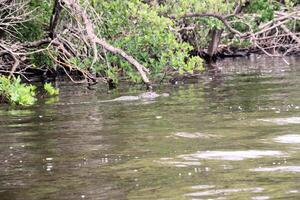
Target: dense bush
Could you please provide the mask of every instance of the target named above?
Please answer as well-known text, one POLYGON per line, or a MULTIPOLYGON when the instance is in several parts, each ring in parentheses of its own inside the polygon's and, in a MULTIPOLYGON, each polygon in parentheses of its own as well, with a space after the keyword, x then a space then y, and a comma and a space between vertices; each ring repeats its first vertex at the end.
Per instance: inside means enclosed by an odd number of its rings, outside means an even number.
MULTIPOLYGON (((176 35, 169 27, 174 27, 174 22, 169 18, 159 15, 158 8, 154 8, 137 0, 129 0, 127 1, 121 0, 112 1, 106 0, 103 1, 98 1, 95 5, 96 10, 100 13, 102 13, 102 24, 99 29, 100 35, 108 40, 113 45, 122 49, 123 49, 135 58, 151 71, 152 75, 156 75, 169 67, 176 69, 182 72, 187 71, 191 72, 195 69, 202 69, 202 60, 199 58, 193 58, 190 64, 188 52, 193 48, 187 43, 178 41, 176 35)), ((134 81, 139 81, 140 78, 128 63, 115 56, 108 54, 106 58, 109 64, 96 65, 94 69, 96 71, 105 71, 107 75, 117 81, 118 74, 122 74, 134 81)))
MULTIPOLYGON (((187 13, 215 13, 221 15, 226 15, 232 12, 234 5, 234 1, 229 1, 227 4, 226 1, 220 0, 205 0, 201 1, 197 0, 180 0, 176 1, 170 0, 166 0, 164 6, 160 6, 159 10, 162 15, 169 16, 175 16, 177 19, 187 13)), ((189 18, 182 20, 177 20, 177 27, 196 27, 192 30, 182 31, 183 39, 191 44, 195 49, 199 50, 203 49, 207 47, 209 42, 210 42, 210 38, 208 37, 210 30, 215 29, 221 29, 225 28, 222 22, 215 18, 209 17, 205 17, 201 18, 189 18)))

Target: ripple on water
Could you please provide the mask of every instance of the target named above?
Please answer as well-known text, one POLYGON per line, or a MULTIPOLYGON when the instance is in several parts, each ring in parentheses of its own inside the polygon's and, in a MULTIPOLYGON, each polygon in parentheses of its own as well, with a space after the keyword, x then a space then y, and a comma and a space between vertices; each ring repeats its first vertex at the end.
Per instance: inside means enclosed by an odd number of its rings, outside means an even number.
POLYGON ((273 139, 277 142, 280 143, 295 144, 300 143, 300 135, 296 134, 287 134, 289 135, 285 135, 279 136, 273 139))
POLYGON ((289 117, 287 118, 277 118, 261 119, 257 119, 260 121, 268 122, 273 123, 279 125, 297 124, 300 124, 300 117, 289 117))
POLYGON ((158 161, 156 162, 166 165, 168 165, 176 167, 184 167, 195 166, 199 166, 202 164, 198 161, 189 161, 183 160, 185 161, 179 160, 181 161, 175 160, 172 158, 162 158, 158 161))
POLYGON ((250 171, 259 172, 295 172, 299 173, 300 171, 300 166, 279 166, 275 167, 268 167, 260 168, 250 169, 250 171))
POLYGON ((174 134, 176 135, 174 136, 180 137, 193 139, 198 138, 210 138, 215 136, 207 134, 197 132, 193 133, 185 132, 178 132, 174 134))
POLYGON ((227 189, 214 189, 201 191, 193 192, 186 194, 184 195, 186 196, 191 197, 195 197, 212 196, 221 194, 224 195, 229 195, 233 193, 247 192, 254 193, 259 193, 263 191, 265 189, 258 187, 256 188, 247 188, 227 189))
POLYGON ((255 200, 267 200, 271 198, 268 196, 255 196, 257 197, 253 197, 250 199, 255 200))
POLYGON ((246 151, 211 151, 201 152, 201 151, 191 154, 180 155, 179 158, 181 158, 185 160, 198 159, 205 159, 224 160, 233 160, 235 161, 247 159, 251 159, 265 157, 280 156, 284 156, 285 154, 284 153, 280 151, 266 150, 248 150, 246 151))
POLYGON ((205 189, 211 189, 216 187, 213 185, 194 185, 196 186, 192 186, 189 188, 198 190, 205 189))

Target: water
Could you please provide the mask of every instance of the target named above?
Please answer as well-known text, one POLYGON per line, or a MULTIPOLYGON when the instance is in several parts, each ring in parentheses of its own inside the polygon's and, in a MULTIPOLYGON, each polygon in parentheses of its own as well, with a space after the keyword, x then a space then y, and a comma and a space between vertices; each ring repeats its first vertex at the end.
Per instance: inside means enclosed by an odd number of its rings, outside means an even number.
POLYGON ((199 83, 173 86, 160 86, 156 91, 160 93, 167 92, 170 96, 147 101, 104 102, 122 95, 137 95, 143 92, 136 87, 126 87, 107 93, 106 89, 100 87, 94 91, 89 91, 83 86, 76 86, 76 92, 71 84, 60 83, 61 94, 59 98, 43 99, 35 106, 22 109, 1 106, 0 111, 0 200, 23 199, 27 200, 44 199, 205 199, 300 199, 300 78, 300 59, 290 58, 288 67, 281 59, 261 58, 254 57, 249 60, 245 59, 229 60, 222 61, 220 72, 213 75, 208 73, 199 83))

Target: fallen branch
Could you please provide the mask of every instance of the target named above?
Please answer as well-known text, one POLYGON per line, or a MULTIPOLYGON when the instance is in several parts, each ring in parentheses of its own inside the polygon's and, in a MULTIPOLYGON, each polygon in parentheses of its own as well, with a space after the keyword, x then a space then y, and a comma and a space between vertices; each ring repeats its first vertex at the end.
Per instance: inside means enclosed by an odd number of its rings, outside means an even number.
POLYGON ((135 67, 141 76, 144 83, 145 83, 150 86, 150 82, 146 74, 148 71, 147 69, 131 56, 122 50, 118 48, 114 47, 105 41, 105 40, 101 39, 95 34, 93 25, 88 16, 86 12, 85 12, 77 1, 78 0, 61 0, 69 9, 70 10, 74 12, 74 14, 81 18, 83 22, 83 24, 85 28, 86 34, 91 44, 93 49, 94 55, 93 63, 95 63, 97 59, 98 55, 96 43, 97 44, 99 45, 104 49, 115 55, 119 55, 120 56, 135 67))
POLYGON ((295 41, 300 45, 300 38, 295 34, 288 29, 285 25, 281 25, 281 28, 295 41))

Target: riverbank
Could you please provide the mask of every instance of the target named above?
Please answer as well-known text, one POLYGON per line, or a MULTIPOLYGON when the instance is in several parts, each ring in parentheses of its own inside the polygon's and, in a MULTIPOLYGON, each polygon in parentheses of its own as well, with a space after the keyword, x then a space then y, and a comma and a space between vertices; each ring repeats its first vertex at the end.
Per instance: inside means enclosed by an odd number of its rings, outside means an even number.
POLYGON ((113 87, 124 78, 134 83, 144 82, 148 88, 171 71, 181 74, 191 74, 203 70, 205 60, 210 64, 218 58, 225 57, 248 56, 253 52, 265 54, 272 58, 298 54, 300 42, 299 35, 299 29, 300 10, 297 2, 272 1, 272 2, 258 0, 237 2, 233 1, 214 1, 206 0, 201 2, 181 0, 175 2, 167 0, 159 1, 143 1, 119 0, 112 2, 107 0, 87 2, 83 3, 75 0, 53 0, 46 2, 35 1, 17 4, 13 1, 4 0, 0 5, 0 11, 7 13, 0 17, 0 73, 9 76, 20 76, 25 80, 32 76, 40 76, 42 81, 47 81, 53 77, 63 74, 75 83, 87 83, 90 87, 100 81, 108 83, 109 87, 113 87), (13 12, 20 9, 19 13, 13 12))

